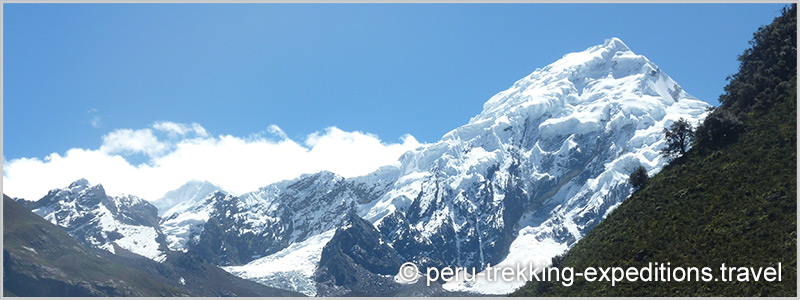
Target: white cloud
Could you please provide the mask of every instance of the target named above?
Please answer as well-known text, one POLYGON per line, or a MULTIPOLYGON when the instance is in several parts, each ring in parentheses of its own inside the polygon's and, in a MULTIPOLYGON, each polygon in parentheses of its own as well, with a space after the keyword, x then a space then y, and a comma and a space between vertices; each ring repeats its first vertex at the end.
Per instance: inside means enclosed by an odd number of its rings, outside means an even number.
POLYGON ((371 134, 358 132, 346 132, 331 126, 322 133, 317 132, 309 135, 304 143, 310 149, 308 156, 309 164, 318 166, 326 170, 343 170, 339 174, 346 177, 366 174, 380 166, 387 165, 387 156, 392 157, 396 160, 409 149, 408 145, 412 145, 411 150, 421 144, 412 136, 408 135, 403 137, 401 144, 395 144, 387 145, 381 142, 378 137, 371 134))
POLYGON ((289 139, 278 126, 272 125, 267 130, 277 136, 277 140, 254 135, 246 138, 227 135, 211 137, 199 123, 183 124, 168 122, 156 122, 149 129, 118 129, 103 136, 103 145, 97 149, 71 149, 62 155, 54 153, 44 158, 21 158, 5 161, 3 191, 11 196, 34 200, 42 198, 50 189, 64 187, 78 178, 86 178, 93 183, 101 183, 110 195, 129 193, 152 201, 190 180, 207 180, 235 194, 245 193, 274 182, 325 170, 347 177, 366 175, 381 166, 395 164, 402 154, 422 145, 412 136, 406 134, 399 143, 384 143, 376 136, 368 133, 343 131, 335 127, 311 134, 301 143, 289 139), (133 165, 125 158, 133 154, 145 154, 147 163, 133 165))
POLYGON ((204 128, 197 123, 185 124, 177 123, 166 121, 155 122, 152 126, 154 129, 165 132, 172 136, 185 136, 188 134, 192 133, 198 136, 205 137, 209 135, 204 128))
POLYGON ((99 116, 95 115, 96 116, 93 116, 90 122, 91 125, 95 128, 100 128, 101 126, 101 119, 99 116))
POLYGON ((136 154, 141 153, 153 157, 167 150, 168 145, 158 140, 151 129, 147 128, 145 129, 132 130, 130 129, 119 129, 103 136, 103 143, 99 150, 104 153, 113 154, 136 154))
POLYGON ((279 137, 284 140, 288 139, 288 137, 282 129, 276 125, 273 124, 268 127, 268 131, 273 134, 279 137))
POLYGON ((100 116, 98 114, 98 110, 94 108, 87 110, 87 113, 91 114, 92 116, 89 122, 93 128, 100 128, 102 125, 102 120, 100 116))

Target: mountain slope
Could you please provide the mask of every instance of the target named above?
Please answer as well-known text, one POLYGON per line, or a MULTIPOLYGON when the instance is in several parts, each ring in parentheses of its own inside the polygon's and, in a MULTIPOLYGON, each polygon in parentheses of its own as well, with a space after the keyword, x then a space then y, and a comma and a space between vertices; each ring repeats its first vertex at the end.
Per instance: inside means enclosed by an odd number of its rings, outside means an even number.
POLYGON ((189 250, 219 265, 241 265, 277 252, 295 243, 299 243, 333 229, 339 224, 349 208, 361 200, 361 191, 342 177, 329 172, 323 172, 315 174, 305 175, 297 179, 276 183, 239 197, 218 193, 212 196, 209 219, 205 222, 196 242, 190 243, 189 250))
POLYGON ((32 213, 13 200, 4 198, 4 295, 73 297, 78 296, 242 296, 246 297, 283 296, 303 296, 298 293, 269 287, 236 277, 215 266, 182 253, 167 253, 168 258, 160 263, 129 252, 123 248, 117 248, 116 253, 84 247, 60 228, 32 213))
POLYGON ((419 262, 432 261, 447 265, 482 267, 486 264, 511 264, 530 258, 518 255, 525 250, 536 249, 545 260, 569 247, 630 193, 630 188, 625 179, 630 170, 642 163, 653 173, 666 163, 656 153, 663 144, 659 128, 683 116, 695 122, 703 117, 706 105, 692 97, 644 56, 635 54, 619 39, 613 38, 582 52, 572 53, 518 81, 511 88, 496 95, 487 101, 482 112, 465 125, 445 135, 442 141, 425 148, 407 153, 401 160, 402 176, 389 193, 366 214, 366 218, 380 218, 396 210, 420 233, 419 240, 429 240, 436 250, 419 262), (405 195, 409 201, 392 192, 413 191, 405 195))
POLYGON ((158 214, 160 217, 167 216, 174 213, 178 213, 185 210, 189 207, 194 206, 196 203, 215 191, 222 189, 212 183, 205 181, 189 181, 177 189, 168 192, 161 198, 152 202, 152 203, 158 210, 158 214))
POLYGON ((168 253, 165 261, 160 263, 138 256, 112 254, 108 252, 99 252, 102 256, 117 264, 141 270, 145 272, 160 282, 169 284, 179 288, 194 296, 213 297, 250 297, 303 296, 302 294, 286 290, 278 289, 259 284, 255 282, 237 277, 212 264, 207 263, 191 255, 178 252, 168 253))
POLYGON ((575 268, 576 272, 586 267, 644 267, 650 262, 671 262, 671 266, 696 267, 711 267, 717 282, 622 282, 613 287, 609 282, 590 282, 577 278, 573 286, 566 287, 556 282, 532 282, 512 295, 521 296, 797 296, 797 270, 797 132, 796 5, 792 4, 771 25, 758 29, 749 49, 740 57, 741 67, 725 89, 727 93, 719 98, 723 104, 713 112, 704 124, 694 148, 649 180, 645 187, 635 193, 567 253, 556 265, 575 268), (753 281, 745 282, 723 282, 718 270, 721 265, 740 267, 775 267, 781 262, 782 282, 753 281))
POLYGON ((4 264, 3 269, 4 295, 29 296, 164 296, 187 296, 186 292, 155 280, 145 273, 132 268, 119 265, 101 257, 92 250, 80 244, 60 228, 32 213, 22 206, 4 195, 3 204, 3 216, 4 264))
POLYGON ((381 296, 400 289, 401 285, 394 282, 391 276, 395 276, 401 264, 394 249, 385 242, 376 228, 370 223, 353 213, 348 215, 344 225, 337 229, 333 237, 325 246, 322 251, 319 263, 315 272, 315 278, 317 285, 318 296, 337 296, 364 295, 381 296), (372 274, 377 274, 385 276, 372 276, 372 274))
POLYGON ((206 221, 210 218, 211 211, 214 205, 214 198, 210 196, 217 191, 223 190, 208 182, 204 182, 190 181, 179 188, 169 192, 162 198, 153 203, 159 210, 160 222, 160 226, 166 237, 167 246, 170 250, 186 252, 188 243, 197 237, 206 221))
POLYGON ((34 213, 63 228, 72 236, 85 245, 114 253, 117 247, 126 249, 136 254, 158 261, 163 261, 165 257, 165 236, 161 233, 158 223, 157 209, 147 201, 131 195, 126 195, 115 197, 106 195, 104 188, 100 185, 90 185, 86 179, 81 179, 74 182, 65 188, 51 190, 47 195, 35 202, 26 204, 34 213))

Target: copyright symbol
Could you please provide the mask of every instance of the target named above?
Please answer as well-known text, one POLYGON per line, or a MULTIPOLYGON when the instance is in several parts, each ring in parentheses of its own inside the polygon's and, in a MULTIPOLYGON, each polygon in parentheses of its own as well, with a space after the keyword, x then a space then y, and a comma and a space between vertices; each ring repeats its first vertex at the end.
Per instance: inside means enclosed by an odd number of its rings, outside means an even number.
POLYGON ((417 266, 411 262, 405 262, 400 268, 398 273, 395 277, 396 281, 406 283, 416 283, 417 279, 420 277, 417 266))

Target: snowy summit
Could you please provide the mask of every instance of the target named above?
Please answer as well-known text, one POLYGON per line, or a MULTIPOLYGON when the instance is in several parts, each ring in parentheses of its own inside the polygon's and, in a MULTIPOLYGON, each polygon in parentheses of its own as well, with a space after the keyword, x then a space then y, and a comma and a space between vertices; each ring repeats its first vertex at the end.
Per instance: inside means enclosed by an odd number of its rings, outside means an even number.
MULTIPOLYGON (((402 155, 400 167, 386 167, 366 176, 347 179, 348 185, 365 191, 358 207, 359 214, 376 225, 385 239, 395 248, 403 261, 414 261, 421 267, 440 265, 484 267, 488 262, 494 265, 534 262, 540 266, 572 245, 631 193, 627 175, 641 164, 652 174, 661 169, 667 161, 658 154, 664 143, 662 129, 682 117, 696 124, 705 116, 707 104, 691 96, 647 57, 633 53, 620 39, 614 38, 580 52, 572 53, 516 82, 512 87, 497 94, 487 101, 481 113, 471 119, 469 123, 446 134, 441 141, 402 155)), ((524 283, 451 282, 445 285, 447 289, 489 293, 507 293, 524 283)), ((275 283, 275 275, 265 270, 245 266, 228 268, 238 276, 275 283)), ((318 243, 324 243, 323 237, 332 225, 318 222, 320 230, 306 233, 318 243)), ((252 207, 280 202, 281 192, 268 199, 253 202, 252 207)), ((278 257, 268 256, 253 264, 281 261, 278 257)), ((346 193, 334 197, 336 203, 349 200, 346 193)), ((316 246, 305 243, 302 249, 321 249, 322 244, 316 246)), ((312 285, 311 277, 304 280, 312 285)))

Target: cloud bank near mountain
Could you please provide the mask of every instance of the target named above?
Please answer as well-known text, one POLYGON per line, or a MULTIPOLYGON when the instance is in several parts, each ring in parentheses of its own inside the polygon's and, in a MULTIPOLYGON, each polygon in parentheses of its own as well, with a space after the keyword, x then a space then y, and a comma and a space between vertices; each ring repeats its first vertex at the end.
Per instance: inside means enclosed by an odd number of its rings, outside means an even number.
POLYGON ((103 136, 101 146, 96 149, 73 148, 62 154, 53 153, 45 157, 17 158, 4 162, 3 187, 6 194, 31 200, 39 199, 55 186, 65 186, 79 178, 85 178, 94 183, 102 183, 109 194, 133 194, 149 200, 154 200, 190 180, 207 180, 232 193, 245 193, 274 182, 295 178, 301 174, 329 171, 348 177, 365 175, 382 166, 396 164, 400 155, 423 145, 410 135, 404 135, 397 143, 384 142, 376 135, 358 131, 349 132, 333 127, 310 134, 302 142, 291 139, 276 125, 269 126, 266 134, 256 134, 246 137, 227 135, 212 136, 198 123, 185 124, 163 121, 142 129, 117 129, 103 136))

